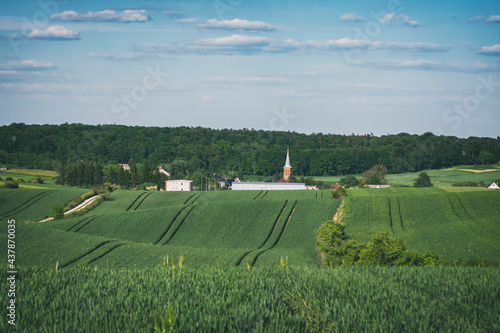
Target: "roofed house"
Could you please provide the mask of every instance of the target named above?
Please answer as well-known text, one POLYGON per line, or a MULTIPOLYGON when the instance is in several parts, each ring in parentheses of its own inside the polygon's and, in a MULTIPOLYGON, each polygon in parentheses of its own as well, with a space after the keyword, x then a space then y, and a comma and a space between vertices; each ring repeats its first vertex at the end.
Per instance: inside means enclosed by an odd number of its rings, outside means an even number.
POLYGON ((159 172, 160 173, 166 175, 169 179, 171 175, 169 174, 171 173, 169 173, 161 167, 158 168, 159 172))
POLYGON ((495 182, 493 182, 489 184, 487 188, 490 189, 500 189, 500 186, 495 182))

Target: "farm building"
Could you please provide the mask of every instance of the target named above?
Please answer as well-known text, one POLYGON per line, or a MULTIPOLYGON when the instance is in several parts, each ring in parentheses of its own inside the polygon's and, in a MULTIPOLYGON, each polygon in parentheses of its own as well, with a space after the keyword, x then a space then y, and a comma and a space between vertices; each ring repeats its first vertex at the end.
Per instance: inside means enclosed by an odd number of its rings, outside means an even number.
POLYGON ((389 185, 365 185, 367 184, 363 185, 364 187, 371 188, 388 188, 391 186, 389 185))
POLYGON ((492 183, 488 185, 488 189, 500 189, 500 187, 497 183, 493 182, 492 183))
POLYGON ((232 186, 232 190, 306 190, 305 183, 282 183, 260 182, 233 182, 232 186))
POLYGON ((165 190, 168 191, 192 191, 193 186, 192 185, 193 182, 190 180, 167 180, 165 183, 165 190))
POLYGON ((305 183, 287 183, 287 182, 291 175, 291 168, 289 154, 289 149, 287 148, 286 160, 283 173, 284 177, 280 179, 277 183, 265 182, 240 182, 235 180, 232 184, 232 190, 305 190, 306 188, 305 183))

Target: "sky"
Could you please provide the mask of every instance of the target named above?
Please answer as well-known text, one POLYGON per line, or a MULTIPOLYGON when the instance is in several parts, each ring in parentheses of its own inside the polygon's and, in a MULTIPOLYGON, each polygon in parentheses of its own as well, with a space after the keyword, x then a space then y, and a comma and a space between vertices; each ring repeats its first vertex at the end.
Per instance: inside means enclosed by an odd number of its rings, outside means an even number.
POLYGON ((0 126, 20 121, 29 124, 50 124, 73 123, 172 127, 177 126, 294 131, 304 133, 367 134, 383 135, 400 133, 490 137, 498 137, 500 131, 500 1, 441 1, 419 0, 360 1, 334 0, 291 1, 263 0, 102 1, 52 0, 1 0, 0 8, 0 126))

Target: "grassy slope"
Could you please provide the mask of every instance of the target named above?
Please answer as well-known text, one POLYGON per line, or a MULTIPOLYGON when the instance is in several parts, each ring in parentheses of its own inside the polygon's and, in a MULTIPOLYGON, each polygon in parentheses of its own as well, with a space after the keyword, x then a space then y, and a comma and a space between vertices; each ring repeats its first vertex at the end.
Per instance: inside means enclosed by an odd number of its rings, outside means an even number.
POLYGON ((346 199, 343 221, 346 225, 346 233, 359 241, 366 242, 372 238, 371 231, 389 231, 399 238, 407 242, 408 248, 424 252, 431 251, 435 252, 447 260, 462 259, 474 259, 481 258, 497 262, 500 255, 500 246, 497 240, 500 233, 500 225, 498 217, 500 213, 500 191, 488 191, 480 189, 476 191, 455 191, 451 192, 438 189, 360 189, 349 191, 353 195, 346 199))
POLYGON ((0 189, 0 219, 15 219, 20 222, 37 221, 50 216, 52 207, 59 204, 64 207, 75 197, 89 190, 83 189, 76 189, 68 187, 60 187, 56 190, 26 189, 0 189))

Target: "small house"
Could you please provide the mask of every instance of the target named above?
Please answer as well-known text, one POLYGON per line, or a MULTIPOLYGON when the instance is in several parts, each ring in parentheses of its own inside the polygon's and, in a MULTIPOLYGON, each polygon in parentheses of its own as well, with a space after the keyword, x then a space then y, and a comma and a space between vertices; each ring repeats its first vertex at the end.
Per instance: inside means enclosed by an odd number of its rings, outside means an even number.
POLYGON ((500 187, 497 183, 493 182, 488 185, 488 189, 500 189, 500 187))

